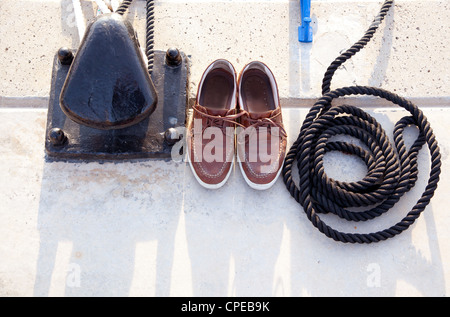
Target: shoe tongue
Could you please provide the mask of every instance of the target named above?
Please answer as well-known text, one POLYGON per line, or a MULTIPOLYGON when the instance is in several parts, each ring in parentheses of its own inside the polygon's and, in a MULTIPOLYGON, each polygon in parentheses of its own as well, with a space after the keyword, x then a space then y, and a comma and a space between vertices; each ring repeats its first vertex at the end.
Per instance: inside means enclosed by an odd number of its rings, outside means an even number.
POLYGON ((210 115, 217 116, 226 116, 230 110, 226 109, 218 109, 208 108, 203 106, 199 106, 204 112, 210 115))
POLYGON ((272 117, 272 115, 274 111, 272 110, 264 112, 255 112, 249 113, 249 117, 252 119, 259 119, 268 118, 272 117))

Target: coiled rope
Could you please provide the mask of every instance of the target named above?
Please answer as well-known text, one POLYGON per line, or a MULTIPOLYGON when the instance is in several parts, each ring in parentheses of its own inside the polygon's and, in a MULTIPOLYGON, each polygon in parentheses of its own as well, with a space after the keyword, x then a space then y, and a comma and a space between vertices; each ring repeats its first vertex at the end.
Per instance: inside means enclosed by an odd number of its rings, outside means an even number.
MULTIPOLYGON (((154 6, 155 0, 147 0, 146 3, 146 54, 148 61, 148 71, 150 75, 152 74, 154 65, 154 6)), ((116 11, 119 14, 124 15, 133 1, 134 0, 124 0, 116 11)))
POLYGON ((324 76, 322 88, 322 96, 312 107, 304 120, 298 137, 287 154, 282 171, 284 183, 292 196, 302 207, 308 218, 319 231, 335 241, 347 243, 370 243, 382 241, 393 237, 408 229, 412 225, 429 203, 434 194, 439 180, 441 161, 438 144, 429 123, 420 109, 409 101, 395 94, 380 88, 360 86, 345 87, 330 91, 331 80, 336 70, 346 61, 362 49, 371 39, 392 5, 394 1, 385 1, 379 13, 361 39, 331 63, 324 76), (346 233, 333 229, 320 219, 319 214, 331 213, 350 221, 364 221, 373 219, 387 212, 416 182, 418 173, 417 156, 419 151, 426 142, 431 155, 431 169, 427 185, 422 195, 415 205, 401 221, 386 229, 371 233, 346 233), (357 107, 345 105, 332 107, 331 102, 337 98, 352 95, 366 95, 380 97, 406 109, 412 115, 402 118, 394 127, 394 147, 390 142, 380 124, 371 116, 357 107), (356 155, 365 161, 369 172, 361 181, 349 183, 341 182, 328 178, 324 172, 323 157, 328 151, 339 151, 356 155), (408 151, 403 140, 404 127, 415 125, 419 130, 419 135, 408 151), (343 134, 359 139, 369 150, 349 143, 328 141, 332 137, 339 134, 343 134), (297 187, 292 176, 292 171, 295 161, 298 168, 299 182, 297 187), (351 207, 368 207, 368 210, 355 212, 347 209, 351 207))

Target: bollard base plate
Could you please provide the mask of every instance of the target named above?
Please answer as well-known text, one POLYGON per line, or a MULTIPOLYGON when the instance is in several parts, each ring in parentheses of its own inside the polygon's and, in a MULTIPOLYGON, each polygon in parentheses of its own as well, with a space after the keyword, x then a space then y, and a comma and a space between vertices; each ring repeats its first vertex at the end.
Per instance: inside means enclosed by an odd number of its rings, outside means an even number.
POLYGON ((165 131, 171 128, 185 127, 188 98, 188 59, 181 51, 182 60, 179 66, 170 66, 165 63, 166 51, 155 51, 154 64, 152 79, 158 95, 158 102, 155 110, 149 117, 134 125, 123 129, 107 130, 101 130, 78 124, 67 117, 63 112, 59 104, 59 99, 64 82, 71 65, 61 65, 56 54, 54 62, 47 120, 45 148, 48 160, 119 160, 142 159, 167 159, 171 157, 172 145, 165 140, 165 131), (61 129, 65 138, 63 144, 56 144, 51 136, 55 129, 61 129))

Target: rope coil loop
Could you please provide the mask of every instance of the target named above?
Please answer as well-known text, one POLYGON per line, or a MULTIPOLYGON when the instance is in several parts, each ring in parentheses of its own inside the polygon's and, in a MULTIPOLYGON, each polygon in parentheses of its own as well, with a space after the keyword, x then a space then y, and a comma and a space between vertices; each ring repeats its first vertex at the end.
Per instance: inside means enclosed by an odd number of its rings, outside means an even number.
POLYGON ((331 78, 339 66, 366 45, 390 8, 394 1, 385 1, 378 15, 363 38, 350 49, 335 60, 328 69, 323 80, 323 95, 312 107, 304 120, 298 137, 291 147, 286 156, 282 172, 284 182, 291 195, 303 208, 308 218, 319 231, 335 241, 347 243, 372 243, 386 240, 400 234, 411 226, 428 204, 433 196, 439 180, 441 161, 438 144, 428 121, 420 109, 409 101, 395 94, 380 88, 360 86, 345 87, 330 91, 331 78), (428 146, 431 156, 431 169, 427 185, 422 195, 415 205, 401 221, 382 231, 364 234, 341 232, 332 228, 320 219, 319 214, 332 213, 348 221, 365 221, 373 219, 387 212, 416 182, 418 173, 417 154, 424 144, 428 146), (353 95, 367 95, 382 98, 406 109, 412 115, 402 118, 394 127, 394 145, 391 144, 380 124, 371 116, 357 107, 345 105, 332 107, 331 103, 334 99, 353 95), (349 183, 341 182, 328 178, 324 172, 323 157, 328 151, 340 151, 358 156, 365 162, 368 170, 367 174, 361 181, 349 183), (403 142, 403 132, 406 126, 415 125, 419 130, 419 135, 408 150, 403 142), (358 139, 366 146, 368 150, 350 143, 328 140, 338 134, 344 134, 358 139), (297 187, 292 176, 292 169, 295 162, 298 168, 299 182, 297 187), (354 212, 347 209, 351 207, 371 207, 367 210, 354 212))

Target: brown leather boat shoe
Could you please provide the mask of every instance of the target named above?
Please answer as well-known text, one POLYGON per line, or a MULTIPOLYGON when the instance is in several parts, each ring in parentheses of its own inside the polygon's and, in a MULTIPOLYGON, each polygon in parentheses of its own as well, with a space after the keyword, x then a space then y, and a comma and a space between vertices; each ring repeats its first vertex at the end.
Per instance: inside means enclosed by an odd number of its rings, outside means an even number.
POLYGON ((276 181, 280 174, 286 152, 287 136, 283 123, 277 85, 273 74, 266 64, 256 61, 248 64, 243 68, 238 80, 238 89, 239 95, 238 99, 240 111, 239 125, 237 129, 237 158, 242 173, 248 185, 254 189, 263 190, 270 188, 276 181))
POLYGON ((226 60, 221 59, 215 61, 208 66, 203 75, 199 84, 195 105, 192 107, 193 113, 187 125, 187 133, 188 161, 194 175, 199 183, 203 186, 210 189, 216 189, 221 187, 225 184, 231 173, 235 158, 235 129, 236 119, 241 115, 237 113, 237 95, 236 72, 231 63, 226 60))

